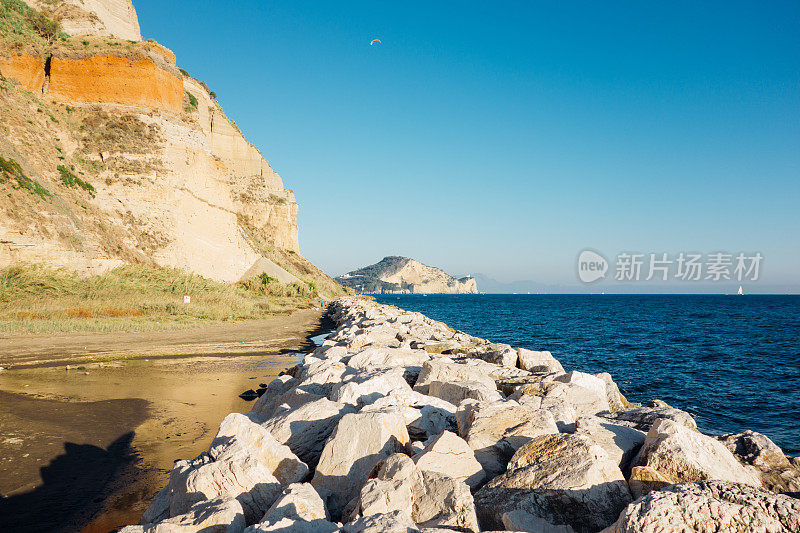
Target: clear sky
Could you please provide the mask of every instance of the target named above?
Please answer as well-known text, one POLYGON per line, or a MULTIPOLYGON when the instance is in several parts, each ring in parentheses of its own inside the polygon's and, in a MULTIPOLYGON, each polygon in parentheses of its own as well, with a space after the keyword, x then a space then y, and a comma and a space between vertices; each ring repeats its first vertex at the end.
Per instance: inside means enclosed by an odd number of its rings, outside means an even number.
POLYGON ((155 39, 175 51, 180 65, 215 90, 225 110, 295 192, 300 206, 300 252, 333 275, 375 262, 386 255, 406 255, 456 274, 480 272, 500 280, 530 279, 552 284, 576 284, 575 262, 579 251, 589 247, 612 257, 621 251, 659 252, 762 252, 763 284, 800 286, 800 5, 797 1, 741 2, 654 1, 618 2, 255 1, 219 2, 134 0, 144 37, 155 39))

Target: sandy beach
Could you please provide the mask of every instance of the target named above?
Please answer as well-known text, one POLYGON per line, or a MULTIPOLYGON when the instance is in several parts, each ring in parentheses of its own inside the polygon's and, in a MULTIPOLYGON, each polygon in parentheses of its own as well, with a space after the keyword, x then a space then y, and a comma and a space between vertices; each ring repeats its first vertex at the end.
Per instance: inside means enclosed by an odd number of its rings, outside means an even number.
POLYGON ((282 369, 297 363, 297 352, 310 346, 310 338, 322 329, 321 312, 301 311, 289 316, 261 321, 209 327, 201 330, 145 334, 42 337, 32 336, 1 339, 4 366, 13 368, 0 372, 0 497, 0 516, 6 530, 36 529, 51 531, 106 531, 137 520, 156 491, 167 481, 174 459, 195 455, 207 447, 222 418, 230 412, 247 412, 251 404, 237 397, 241 392, 271 381, 282 369), (77 347, 84 341, 94 356, 102 352, 103 361, 79 363, 88 359, 77 347), (156 352, 158 357, 141 355, 156 352), (178 355, 165 355, 173 349, 178 355))

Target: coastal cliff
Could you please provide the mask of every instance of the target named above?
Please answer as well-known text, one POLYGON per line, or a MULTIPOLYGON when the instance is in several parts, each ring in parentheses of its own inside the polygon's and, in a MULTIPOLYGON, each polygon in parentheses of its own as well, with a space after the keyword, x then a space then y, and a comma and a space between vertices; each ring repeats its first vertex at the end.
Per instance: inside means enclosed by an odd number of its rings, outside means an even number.
POLYGON ((125 263, 140 262, 183 268, 219 281, 235 281, 276 264, 298 278, 324 279, 329 288, 336 284, 299 254, 297 206, 293 192, 220 107, 212 90, 178 66, 173 52, 153 41, 141 42, 135 11, 129 0, 51 1, 29 2, 37 11, 17 0, 5 0, 0 11, 0 112, 3 118, 0 133, 0 151, 5 167, 0 179, 0 268, 16 262, 38 262, 93 274, 125 263), (47 24, 56 19, 67 34, 47 24))
POLYGON ((377 263, 348 273, 336 278, 338 282, 359 292, 370 293, 448 294, 477 294, 477 285, 475 279, 471 277, 466 277, 458 279, 435 267, 430 267, 410 258, 395 256, 389 256, 377 263))
POLYGON ((142 533, 178 527, 242 532, 299 531, 358 533, 372 532, 495 531, 644 533, 658 531, 800 531, 800 500, 790 496, 800 490, 800 459, 787 457, 768 437, 751 431, 719 436, 703 434, 690 414, 655 399, 644 405, 627 402, 610 375, 567 371, 548 351, 536 351, 490 342, 453 329, 421 314, 352 297, 334 301, 329 312, 337 328, 298 364, 267 385, 249 413, 227 415, 207 451, 194 458, 175 462, 168 485, 157 494, 138 525, 124 528, 121 533, 142 533))

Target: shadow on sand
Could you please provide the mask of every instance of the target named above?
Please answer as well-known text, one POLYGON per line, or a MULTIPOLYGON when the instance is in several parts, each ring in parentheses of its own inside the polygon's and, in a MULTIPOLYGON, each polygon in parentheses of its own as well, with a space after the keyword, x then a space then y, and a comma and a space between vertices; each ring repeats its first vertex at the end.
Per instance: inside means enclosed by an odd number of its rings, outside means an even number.
POLYGON ((129 432, 117 438, 107 449, 87 444, 64 443, 64 453, 58 456, 48 465, 41 468, 42 485, 29 492, 0 499, 0 529, 5 532, 40 531, 80 531, 103 506, 105 489, 124 469, 132 464, 135 458, 131 446, 134 432, 129 432))

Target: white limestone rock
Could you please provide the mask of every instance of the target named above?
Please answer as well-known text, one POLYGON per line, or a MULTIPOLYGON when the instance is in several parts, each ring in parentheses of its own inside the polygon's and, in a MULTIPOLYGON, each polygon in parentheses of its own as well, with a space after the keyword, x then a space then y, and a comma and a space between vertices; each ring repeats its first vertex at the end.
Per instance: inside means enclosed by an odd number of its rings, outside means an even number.
POLYGON ((357 370, 413 366, 421 366, 430 359, 430 355, 423 350, 413 350, 394 348, 378 347, 372 346, 362 350, 351 357, 347 364, 351 367, 357 370))
POLYGON ((345 524, 342 529, 342 533, 419 533, 419 529, 406 512, 399 511, 383 514, 377 514, 361 518, 351 523, 345 524))
POLYGON ((475 453, 475 457, 487 473, 487 477, 492 478, 505 471, 507 462, 516 450, 535 437, 559 432, 552 414, 543 410, 531 410, 512 401, 482 403, 465 401, 459 408, 457 419, 459 434, 475 453))
POLYGON ((523 348, 517 348, 519 367, 523 370, 538 373, 551 373, 564 374, 564 369, 558 360, 555 359, 549 351, 536 351, 523 348))
POLYGON ((456 363, 452 359, 442 358, 440 359, 427 361, 423 365, 417 381, 414 386, 414 390, 423 394, 428 394, 430 383, 434 381, 444 382, 465 381, 474 381, 481 382, 490 387, 495 387, 494 379, 486 374, 479 366, 456 363))
POLYGON ((338 383, 333 386, 329 397, 332 401, 360 406, 372 403, 382 397, 397 393, 411 392, 411 388, 403 377, 401 372, 393 371, 375 371, 371 372, 362 372, 349 381, 338 383))
POLYGON ((658 533, 666 531, 700 531, 707 532, 726 531, 749 532, 800 532, 800 500, 743 484, 719 481, 706 481, 672 485, 629 504, 615 523, 603 533, 658 533))
POLYGON ((245 533, 337 533, 341 531, 340 527, 336 524, 323 519, 318 519, 310 521, 296 520, 289 518, 284 518, 274 523, 262 523, 251 526, 245 529, 245 533))
POLYGON ((249 455, 241 446, 230 448, 216 461, 210 462, 207 453, 192 461, 178 461, 173 468, 170 480, 170 516, 174 517, 188 512, 196 503, 221 497, 237 499, 242 506, 247 524, 258 521, 279 495, 282 490, 280 483, 264 465, 253 456, 249 455))
POLYGON ((198 502, 189 508, 186 513, 164 519, 156 523, 142 525, 141 533, 193 533, 199 531, 211 533, 242 533, 245 528, 245 518, 242 506, 236 499, 228 497, 221 497, 198 502))
POLYGON ((450 381, 446 382, 438 381, 432 381, 428 386, 428 395, 439 398, 452 404, 457 407, 464 399, 472 399, 485 402, 498 401, 504 399, 503 395, 498 391, 494 385, 490 386, 483 382, 477 381, 450 381))
POLYGON ((278 398, 293 387, 299 384, 299 380, 288 375, 284 375, 276 378, 269 383, 264 393, 255 401, 251 410, 248 414, 252 419, 262 422, 272 416, 275 408, 277 404, 275 403, 278 398))
POLYGON ((486 474, 481 465, 475 458, 474 452, 466 442, 455 434, 445 430, 443 433, 429 442, 421 453, 415 455, 413 459, 418 469, 422 471, 438 472, 464 482, 473 490, 486 480, 486 474))
POLYGON ((338 425, 323 449, 312 483, 315 488, 326 501, 328 510, 335 519, 339 517, 349 501, 357 495, 374 466, 382 460, 395 452, 405 450, 410 441, 403 417, 398 410, 386 410, 348 414, 341 418, 338 425))
POLYGON ((706 436, 685 426, 668 419, 657 419, 651 428, 635 461, 635 465, 650 467, 672 483, 712 480, 722 480, 756 486, 762 486, 754 470, 745 468, 722 443, 711 437, 706 436))
POLYGON ((609 410, 613 412, 632 406, 621 393, 617 385, 613 380, 612 376, 608 373, 599 373, 594 375, 605 382, 606 386, 607 399, 609 404, 609 410))
POLYGON ((655 401, 649 406, 634 406, 612 412, 601 412, 596 415, 608 419, 614 423, 626 425, 642 431, 647 432, 656 420, 660 418, 665 419, 669 419, 690 429, 697 430, 697 425, 693 417, 684 411, 673 408, 663 402, 655 401))
POLYGON ((454 430, 456 426, 455 415, 456 407, 448 402, 432 396, 424 395, 412 390, 396 390, 389 395, 381 398, 362 408, 362 412, 374 410, 381 410, 393 407, 399 409, 405 420, 409 435, 412 439, 425 440, 446 430, 454 430))
POLYGON ((284 486, 304 479, 308 475, 309 470, 306 464, 299 460, 289 447, 278 442, 267 429, 251 421, 247 416, 237 413, 232 413, 223 420, 216 436, 212 442, 208 454, 217 461, 230 447, 238 445, 243 446, 246 450, 247 454, 253 456, 264 465, 271 474, 284 486))
POLYGON ((352 406, 331 401, 326 398, 321 398, 295 408, 279 412, 263 423, 263 427, 269 431, 277 441, 288 446, 295 455, 312 468, 316 465, 326 441, 335 428, 342 416, 355 410, 352 406))
POLYGON ((474 354, 479 358, 490 363, 509 368, 516 368, 518 360, 518 352, 509 345, 498 343, 492 343, 481 346, 474 354))
POLYGON ((261 519, 261 524, 274 524, 284 519, 299 520, 309 522, 316 520, 326 520, 330 519, 323 501, 312 485, 305 483, 295 483, 288 486, 261 519))
POLYGON ((743 465, 751 466, 756 469, 764 487, 775 492, 800 492, 800 464, 794 464, 775 443, 765 436, 750 430, 741 433, 723 435, 716 438, 726 446, 743 465))
POLYGON ((516 452, 509 463, 507 472, 491 481, 476 493, 475 500, 482 526, 487 529, 504 527, 503 517, 507 512, 509 519, 521 516, 509 514, 515 511, 521 511, 552 526, 569 526, 578 531, 597 531, 613 523, 631 499, 627 484, 618 466, 610 459, 602 448, 583 435, 558 434, 534 438, 516 452))
POLYGON ((413 503, 412 518, 423 527, 445 527, 463 531, 479 532, 479 527, 473 498, 469 488, 464 482, 437 472, 422 470, 421 474, 422 480, 413 486, 413 503))
POLYGON ((625 426, 612 423, 605 419, 591 416, 579 418, 576 423, 576 433, 586 435, 594 442, 602 447, 608 455, 620 468, 624 472, 628 469, 631 461, 644 443, 646 435, 644 432, 625 426))

